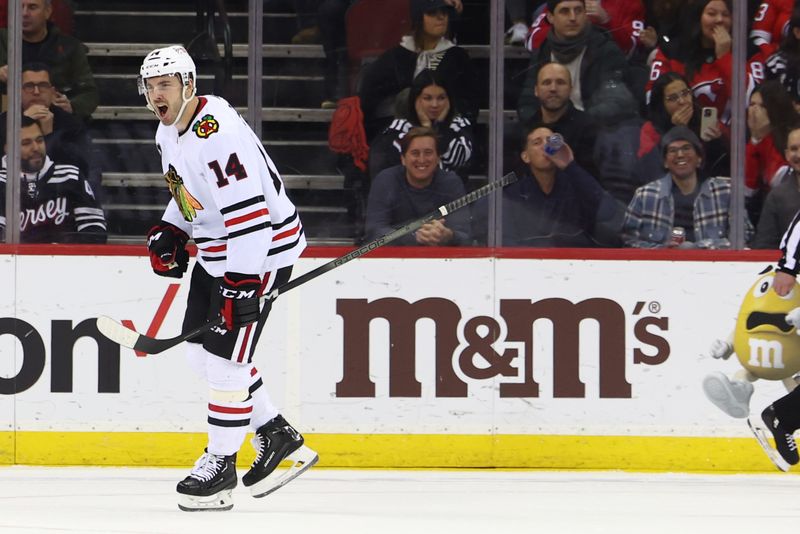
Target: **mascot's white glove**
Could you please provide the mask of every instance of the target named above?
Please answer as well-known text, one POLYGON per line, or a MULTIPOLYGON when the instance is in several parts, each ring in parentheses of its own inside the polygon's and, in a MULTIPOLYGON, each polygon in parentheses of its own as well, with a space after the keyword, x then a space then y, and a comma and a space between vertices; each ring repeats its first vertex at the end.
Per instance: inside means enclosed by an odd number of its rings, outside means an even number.
POLYGON ((786 316, 786 322, 791 326, 797 327, 800 326, 800 308, 795 308, 789 312, 786 316))
MULTIPOLYGON (((713 358, 718 359, 723 359, 727 360, 733 352, 733 348, 731 344, 724 340, 716 339, 712 344, 710 348, 710 354, 713 358)), ((798 316, 800 319, 800 312, 798 316)))

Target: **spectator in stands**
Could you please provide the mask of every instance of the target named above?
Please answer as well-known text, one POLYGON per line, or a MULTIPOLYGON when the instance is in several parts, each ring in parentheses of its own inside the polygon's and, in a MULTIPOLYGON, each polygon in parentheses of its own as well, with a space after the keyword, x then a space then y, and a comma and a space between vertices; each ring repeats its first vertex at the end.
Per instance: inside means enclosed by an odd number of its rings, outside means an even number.
POLYGON ((780 240, 796 214, 800 211, 800 122, 791 127, 788 136, 784 153, 789 166, 788 171, 783 178, 767 195, 757 224, 755 236, 751 245, 754 249, 778 249, 780 245, 780 240))
MULTIPOLYGON (((466 192, 460 179, 456 174, 442 170, 439 166, 439 155, 436 134, 431 128, 417 127, 410 130, 400 141, 402 149, 401 164, 384 170, 375 177, 369 195, 366 213, 366 240, 372 240, 388 233, 397 227, 427 214, 440 206, 463 196, 466 192)), ((400 245, 415 245, 436 246, 451 245, 462 246, 471 244, 469 210, 463 209, 454 212, 445 219, 438 219, 427 223, 414 233, 403 236, 394 242, 400 245)))
POLYGON ((773 45, 779 44, 788 32, 789 24, 794 8, 795 0, 764 0, 759 3, 756 13, 754 14, 752 26, 749 35, 751 42, 765 51, 767 55, 775 51, 773 45))
MULTIPOLYGON (((655 43, 655 30, 649 26, 646 30, 644 25, 645 9, 642 0, 585 0, 586 13, 589 20, 594 26, 609 33, 622 52, 629 58, 633 56, 639 48, 652 48, 655 43), (642 42, 643 35, 645 40, 642 42)), ((542 11, 531 27, 526 46, 530 51, 534 51, 542 46, 552 25, 546 11, 542 11)))
MULTIPOLYGON (((61 33, 58 27, 48 20, 52 11, 51 0, 22 0, 22 63, 42 62, 50 66, 52 81, 56 89, 54 104, 84 120, 89 118, 98 105, 99 95, 87 58, 85 45, 75 38, 61 33)), ((0 81, 4 86, 8 81, 8 30, 0 29, 0 81)))
MULTIPOLYGON (((792 13, 785 35, 781 41, 778 49, 768 57, 765 63, 766 73, 766 78, 779 80, 791 97, 796 108, 800 108, 800 5, 792 13)), ((766 3, 766 9, 775 9, 766 3)), ((771 48, 775 48, 774 44, 770 44, 771 48)))
POLYGON ((598 126, 594 143, 593 158, 594 174, 603 188, 621 203, 623 207, 629 203, 636 188, 644 183, 635 180, 634 171, 638 163, 637 150, 641 128, 644 121, 638 113, 638 101, 624 84, 609 82, 594 93, 593 98, 599 102, 592 106, 592 118, 598 126))
POLYGON ((761 206, 765 196, 782 175, 787 163, 783 156, 789 129, 800 120, 800 116, 793 107, 791 98, 778 80, 770 80, 756 87, 752 93, 747 111, 747 123, 750 136, 746 148, 745 173, 745 192, 748 211, 752 221, 759 221, 761 206))
MULTIPOLYGON (((50 80, 50 69, 45 63, 34 62, 24 65, 21 70, 22 80, 21 99, 23 114, 37 120, 44 134, 48 155, 56 161, 77 166, 95 187, 99 187, 99 177, 95 177, 91 155, 92 151, 91 140, 85 125, 72 114, 55 105, 56 92, 50 80)), ((5 124, 6 114, 0 115, 0 123, 5 124)))
POLYGON ((590 174, 595 175, 592 157, 596 135, 596 126, 590 115, 577 109, 569 98, 573 90, 570 72, 565 65, 555 62, 550 62, 541 66, 538 72, 534 94, 539 104, 538 108, 523 127, 527 132, 529 127, 535 124, 541 124, 556 132, 562 134, 568 145, 575 148, 575 156, 579 165, 590 174))
MULTIPOLYGON (((666 174, 637 189, 628 207, 623 224, 623 236, 626 246, 644 248, 678 247, 683 248, 730 248, 729 233, 730 229, 729 216, 731 186, 729 178, 712 177, 704 180, 700 172, 703 161, 704 153, 701 140, 686 126, 675 126, 662 137, 661 147, 666 174), (673 238, 676 231, 681 232, 679 240, 673 238)), ((749 220, 745 225, 751 233, 749 220)))
MULTIPOLYGON (((455 0, 410 0, 410 13, 412 24, 412 33, 403 37, 400 44, 386 51, 373 62, 365 67, 358 91, 365 120, 365 129, 369 141, 386 128, 395 114, 398 93, 409 88, 415 76, 425 68, 438 71, 443 78, 447 79, 454 92, 451 97, 459 111, 473 122, 477 118, 478 106, 477 91, 480 83, 467 52, 450 40, 450 21, 454 8, 455 0)), ((398 101, 405 100, 402 95, 398 101)))
POLYGON ((522 139, 522 150, 520 156, 527 167, 526 172, 517 182, 506 187, 503 194, 503 246, 545 247, 590 247, 598 244, 615 245, 619 234, 612 235, 610 239, 600 236, 598 223, 614 219, 619 204, 575 161, 573 151, 567 143, 552 155, 545 152, 545 144, 554 131, 542 125, 533 125, 522 139))
POLYGON ((383 169, 400 164, 401 147, 399 142, 411 128, 421 126, 432 129, 437 135, 439 144, 441 148, 440 165, 443 170, 455 172, 466 182, 473 149, 472 123, 457 111, 449 96, 451 92, 448 82, 436 71, 425 69, 416 76, 408 94, 408 98, 404 108, 387 129, 373 141, 370 151, 370 175, 374 177, 383 169))
MULTIPOLYGON (((74 27, 74 13, 70 0, 51 0, 52 12, 50 19, 65 35, 73 35, 74 27)), ((8 0, 0 0, 0 28, 7 28, 7 22, 8 0)))
MULTIPOLYGON (((47 154, 43 130, 37 121, 23 114, 21 121, 20 139, 21 145, 21 199, 20 228, 21 241, 27 243, 105 243, 107 236, 106 223, 103 211, 96 199, 93 190, 77 166, 54 162, 47 154)), ((7 159, 4 155, 0 172, 0 198, 5 198, 7 159)), ((0 207, 0 225, 5 231, 5 202, 0 207)))
MULTIPOLYGON (((652 85, 663 73, 673 71, 683 74, 694 94, 695 98, 701 107, 713 106, 717 108, 719 116, 723 123, 728 123, 727 107, 730 96, 730 84, 732 56, 731 52, 732 0, 698 0, 688 5, 684 23, 686 27, 679 35, 668 44, 657 49, 656 53, 651 65, 650 80, 647 87, 647 101, 651 98, 652 85)), ((750 57, 748 69, 748 81, 751 86, 761 82, 763 78, 763 64, 757 55, 750 57)))
POLYGON ((576 109, 586 112, 593 93, 609 79, 625 80, 628 68, 626 58, 615 43, 603 32, 593 27, 588 18, 583 0, 547 0, 548 20, 552 26, 548 32, 547 37, 541 46, 532 52, 529 68, 521 92, 518 104, 518 114, 522 124, 530 124, 533 116, 539 108, 538 98, 534 94, 540 66, 553 61, 563 65, 569 70, 572 82, 570 98, 576 109))
POLYGON ((729 140, 723 135, 724 127, 720 122, 701 132, 701 110, 684 76, 677 72, 672 71, 661 74, 653 85, 648 110, 647 121, 643 125, 640 132, 637 156, 638 160, 633 172, 633 181, 641 186, 663 172, 663 156, 660 144, 662 136, 675 126, 686 126, 703 141, 705 168, 708 175, 730 176, 730 163, 728 146, 729 140))

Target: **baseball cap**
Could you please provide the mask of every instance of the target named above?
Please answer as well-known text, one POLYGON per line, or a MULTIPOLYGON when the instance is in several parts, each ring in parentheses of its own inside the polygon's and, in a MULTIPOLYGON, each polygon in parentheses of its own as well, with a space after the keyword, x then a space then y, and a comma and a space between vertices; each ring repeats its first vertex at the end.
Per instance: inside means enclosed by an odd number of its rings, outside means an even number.
POLYGON ((438 9, 445 8, 451 8, 453 7, 444 0, 410 0, 410 13, 412 21, 421 20, 424 14, 424 13, 438 9))

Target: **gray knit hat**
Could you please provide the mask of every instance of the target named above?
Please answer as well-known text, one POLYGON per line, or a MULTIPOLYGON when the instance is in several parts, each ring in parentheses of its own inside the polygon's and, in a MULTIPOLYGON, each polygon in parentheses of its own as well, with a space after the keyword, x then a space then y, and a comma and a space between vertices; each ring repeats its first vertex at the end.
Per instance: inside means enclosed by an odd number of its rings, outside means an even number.
POLYGON ((661 145, 662 158, 666 157, 666 151, 669 144, 681 140, 689 142, 695 149, 698 155, 702 158, 704 157, 704 149, 702 143, 695 133, 685 126, 675 126, 664 135, 661 140, 661 145))

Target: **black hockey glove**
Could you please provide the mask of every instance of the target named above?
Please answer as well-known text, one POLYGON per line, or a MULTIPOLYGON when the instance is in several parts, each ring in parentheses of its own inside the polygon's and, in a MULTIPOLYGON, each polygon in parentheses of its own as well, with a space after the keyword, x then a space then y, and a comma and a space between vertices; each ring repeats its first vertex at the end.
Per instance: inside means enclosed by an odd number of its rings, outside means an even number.
POLYGON ((151 265, 156 274, 167 277, 181 278, 188 268, 189 254, 186 248, 186 244, 189 238, 187 234, 172 224, 163 221, 148 231, 147 242, 151 265))
POLYGON ((260 312, 259 292, 261 287, 261 281, 258 275, 227 272, 221 281, 220 292, 222 297, 221 314, 224 319, 226 328, 230 330, 254 323, 258 320, 260 312))

